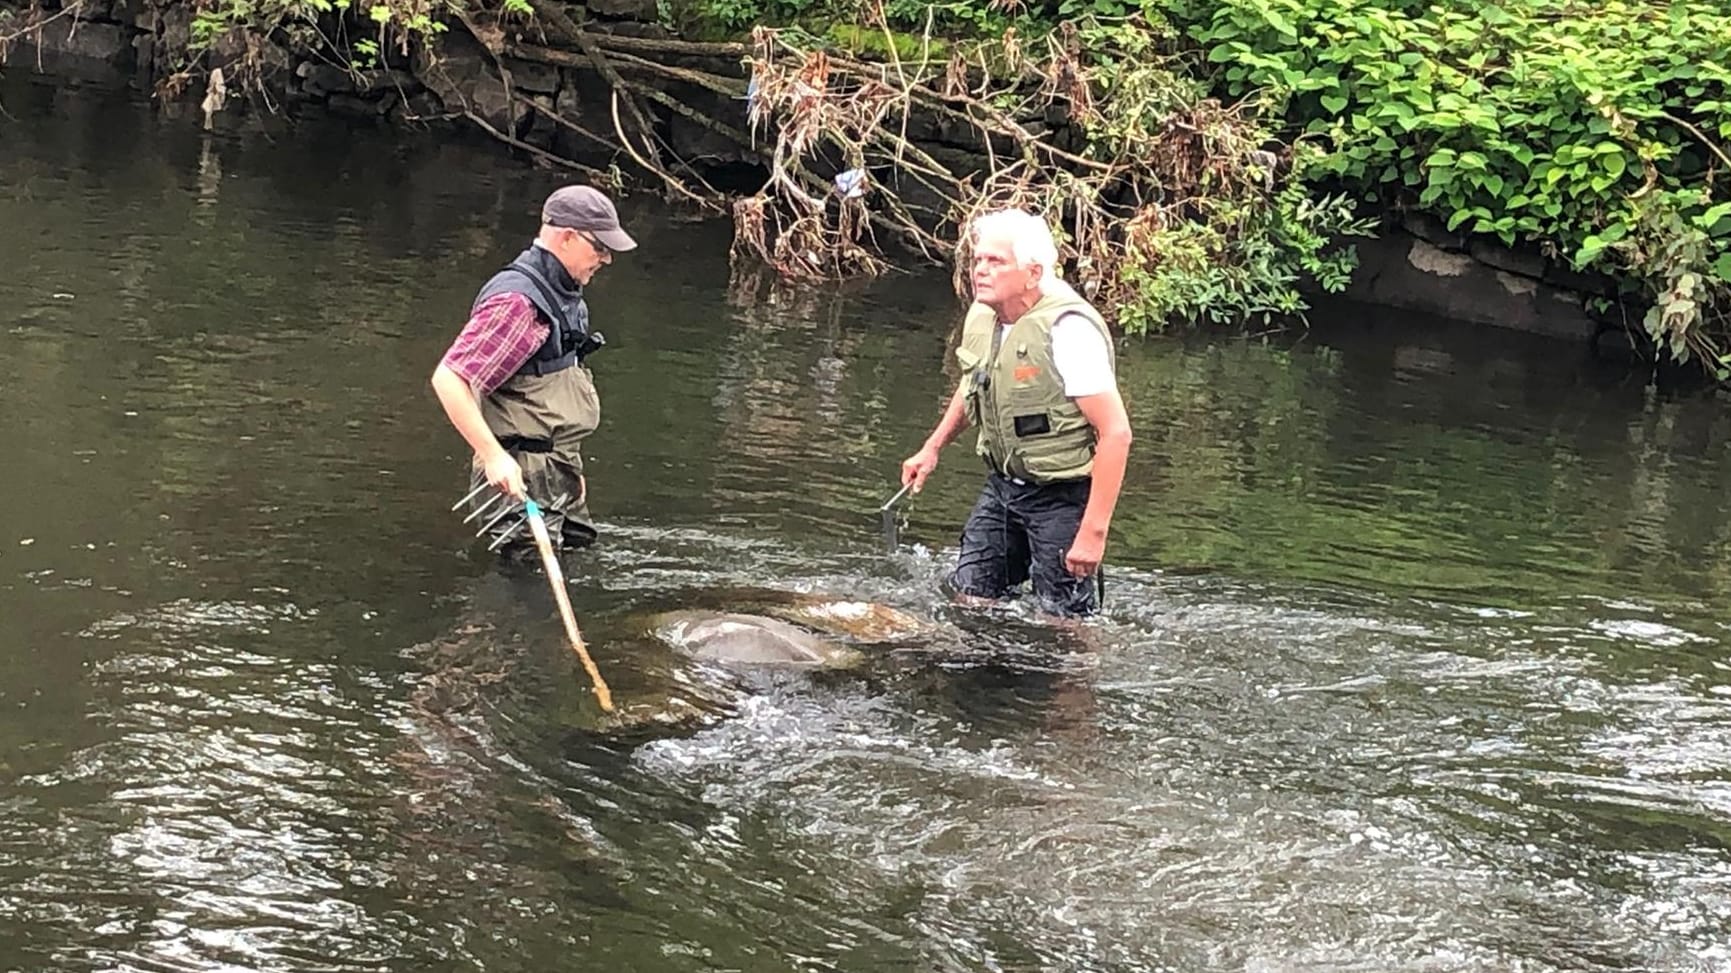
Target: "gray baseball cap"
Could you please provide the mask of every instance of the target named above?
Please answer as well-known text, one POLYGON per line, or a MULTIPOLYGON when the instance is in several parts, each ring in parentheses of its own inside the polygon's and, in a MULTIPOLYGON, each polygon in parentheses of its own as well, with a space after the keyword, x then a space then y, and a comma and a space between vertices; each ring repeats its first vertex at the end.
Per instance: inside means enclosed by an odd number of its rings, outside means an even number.
POLYGON ((542 224, 574 229, 591 233, 602 245, 615 252, 629 251, 637 247, 635 240, 622 229, 615 206, 604 194, 589 186, 572 185, 560 188, 547 197, 542 210, 542 224))

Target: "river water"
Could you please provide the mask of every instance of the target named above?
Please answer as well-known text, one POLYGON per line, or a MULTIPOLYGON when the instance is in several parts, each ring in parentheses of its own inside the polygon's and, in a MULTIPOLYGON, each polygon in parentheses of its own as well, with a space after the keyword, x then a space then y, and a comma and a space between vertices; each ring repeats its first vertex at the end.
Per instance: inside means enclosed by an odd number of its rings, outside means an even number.
POLYGON ((788 294, 729 279, 726 230, 633 201, 625 216, 643 246, 599 277, 591 302, 610 345, 594 359, 606 417, 588 452, 601 544, 569 559, 571 599, 616 694, 643 713, 681 697, 707 718, 612 733, 601 723, 540 581, 499 572, 452 514, 465 461, 425 382, 480 281, 524 242, 554 174, 412 134, 226 119, 215 134, 128 97, 34 85, 13 71, 0 93, 0 970, 1100 970, 1727 970, 1731 891, 1731 413, 1709 394, 1656 392, 1638 375, 1559 346, 1360 308, 1321 308, 1308 334, 1155 338, 1126 344, 1121 371, 1138 438, 1113 537, 1107 614, 1081 632, 1057 632, 1018 612, 959 612, 935 591, 980 475, 955 446, 887 554, 876 514, 952 382, 941 367, 956 309, 941 280, 905 279, 788 294), (640 635, 639 612, 771 593, 873 597, 932 622, 931 635, 848 672, 736 675, 686 666, 640 635))

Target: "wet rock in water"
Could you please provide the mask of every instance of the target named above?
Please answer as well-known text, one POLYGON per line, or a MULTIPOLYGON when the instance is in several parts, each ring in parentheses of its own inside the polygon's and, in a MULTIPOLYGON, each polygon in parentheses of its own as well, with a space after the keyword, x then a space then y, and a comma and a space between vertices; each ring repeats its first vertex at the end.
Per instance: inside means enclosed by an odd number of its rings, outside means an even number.
POLYGON ((697 658, 731 664, 840 668, 856 665, 862 657, 859 651, 792 623, 768 616, 698 610, 683 610, 666 613, 653 618, 651 630, 657 637, 697 658))
POLYGON ((885 643, 905 641, 931 632, 933 625, 910 614, 880 603, 851 600, 814 599, 798 602, 782 610, 783 616, 814 628, 839 634, 864 642, 885 643))
POLYGON ((547 621, 553 610, 539 600, 545 591, 537 578, 534 584, 504 585, 476 604, 472 624, 460 626, 424 651, 430 672, 416 693, 417 704, 430 715, 463 723, 482 702, 486 710, 521 713, 525 725, 537 722, 590 744, 626 749, 649 740, 692 734, 735 715, 741 705, 786 674, 844 671, 863 664, 874 651, 928 636, 935 625, 888 606, 859 600, 766 589, 711 588, 669 594, 665 608, 602 618, 585 633, 611 689, 616 710, 601 712, 555 625, 547 621))
POLYGON ((936 624, 885 604, 833 595, 747 587, 721 587, 690 592, 680 600, 685 610, 706 610, 711 614, 744 614, 754 618, 768 616, 852 644, 880 644, 905 642, 913 639, 930 637, 939 629, 936 624))
POLYGON ((610 671, 617 710, 610 714, 584 712, 569 725, 602 735, 616 744, 694 732, 732 715, 737 705, 754 693, 752 672, 771 670, 847 670, 864 662, 870 649, 902 642, 931 631, 932 624, 883 604, 770 590, 712 589, 688 593, 679 599, 686 607, 625 617, 615 633, 600 640, 614 648, 616 658, 632 660, 634 671, 620 667, 610 671))
POLYGON ((612 713, 595 715, 589 720, 576 723, 577 728, 602 735, 617 744, 633 744, 652 739, 692 734, 734 714, 734 706, 743 692, 736 687, 720 684, 705 687, 700 693, 683 692, 637 695, 615 701, 616 708, 612 713))

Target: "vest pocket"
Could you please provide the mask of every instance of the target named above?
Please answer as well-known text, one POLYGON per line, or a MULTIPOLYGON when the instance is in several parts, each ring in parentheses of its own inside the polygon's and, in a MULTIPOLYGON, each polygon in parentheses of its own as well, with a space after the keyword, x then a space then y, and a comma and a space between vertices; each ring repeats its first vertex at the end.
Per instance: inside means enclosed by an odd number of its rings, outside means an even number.
POLYGON ((1009 389, 1008 394, 999 398, 1012 414, 1021 415, 1049 411, 1053 400, 1046 394, 1046 390, 1037 385, 1013 384, 1009 389))
POLYGON ((1050 416, 1042 412, 1034 414, 1017 415, 1013 417, 1014 430, 1017 437, 1024 438, 1049 434, 1051 430, 1050 416))
POLYGON ((987 374, 980 366, 984 357, 965 347, 957 348, 956 355, 962 369, 961 380, 963 384, 965 412, 969 424, 977 428, 981 424, 982 408, 982 396, 985 391, 986 384, 983 380, 987 374))

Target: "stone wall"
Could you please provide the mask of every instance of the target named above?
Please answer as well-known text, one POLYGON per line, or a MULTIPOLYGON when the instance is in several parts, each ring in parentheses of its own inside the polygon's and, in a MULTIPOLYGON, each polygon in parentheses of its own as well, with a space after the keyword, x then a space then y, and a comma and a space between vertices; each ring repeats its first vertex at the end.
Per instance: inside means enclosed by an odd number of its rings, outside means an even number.
MULTIPOLYGON (((384 124, 426 124, 487 131, 521 148, 604 166, 614 154, 574 131, 573 125, 611 134, 611 89, 579 52, 556 50, 541 37, 514 37, 512 51, 540 51, 532 57, 491 52, 466 31, 445 33, 436 57, 395 58, 398 63, 360 72, 338 68, 309 50, 247 41, 239 32, 217 39, 206 65, 263 82, 243 97, 231 90, 231 112, 324 110, 384 124)), ((1604 282, 1565 271, 1536 252, 1514 251, 1450 232, 1431 220, 1412 216, 1390 219, 1379 239, 1358 242, 1362 263, 1347 295, 1356 300, 1581 342, 1595 341, 1606 329, 1585 307, 1585 296, 1605 292, 1604 282)), ((74 0, 44 27, 15 41, 7 61, 62 77, 127 80, 146 90, 156 90, 174 72, 173 53, 186 48, 194 18, 187 6, 162 0, 74 0)), ((659 134, 682 157, 717 174, 757 165, 755 156, 738 144, 673 112, 654 107, 659 134)), ((671 35, 656 22, 656 0, 590 0, 585 7, 564 8, 585 18, 584 29, 625 37, 665 39, 671 35)), ((909 136, 950 167, 965 170, 979 147, 940 118, 910 119, 909 136)), ((740 131, 747 127, 744 100, 661 76, 655 82, 669 94, 740 131)), ((744 82, 740 61, 714 55, 663 52, 648 56, 671 65, 744 82)), ((205 97, 203 72, 171 96, 197 102, 205 97)), ((22 22, 17 0, 0 0, 0 11, 13 7, 11 24, 0 22, 0 37, 22 22)))
POLYGON ((1378 239, 1358 242, 1360 265, 1348 290, 1348 296, 1367 303, 1408 309, 1464 321, 1583 342, 1597 341, 1606 325, 1585 306, 1587 297, 1612 293, 1608 281, 1564 269, 1535 250, 1518 250, 1448 231, 1437 221, 1417 214, 1389 220, 1378 239))
MULTIPOLYGON (((293 114, 323 111, 390 124, 416 124, 487 131, 521 148, 538 149, 569 159, 605 166, 617 154, 578 133, 573 125, 612 137, 611 89, 580 51, 560 49, 539 36, 511 36, 506 50, 533 49, 535 57, 490 51, 466 31, 457 28, 442 35, 436 56, 387 51, 385 64, 371 70, 348 70, 290 41, 259 43, 236 30, 216 40, 195 74, 176 80, 176 53, 187 49, 194 20, 188 5, 163 0, 40 0, 49 10, 35 14, 48 22, 13 41, 0 63, 83 81, 114 81, 196 104, 205 98, 209 67, 225 70, 230 115, 260 110, 293 114)), ((756 163, 755 154, 661 105, 648 108, 661 136, 681 158, 711 170, 756 163)), ((564 8, 581 17, 586 31, 626 38, 671 39, 671 32, 657 23, 656 0, 592 0, 585 6, 564 8)), ((640 65, 620 62, 615 69, 637 80, 654 80, 657 87, 740 131, 747 128, 745 100, 643 72, 640 65)), ((735 81, 742 96, 747 82, 739 58, 676 53, 639 55, 735 81)), ((27 18, 22 0, 0 0, 0 37, 16 30, 27 18)), ((965 147, 934 144, 937 152, 965 147)), ((350 36, 370 28, 351 25, 350 36)), ((335 37, 335 23, 320 26, 335 37)))
MULTIPOLYGON (((449 32, 437 59, 384 52, 389 63, 376 69, 349 71, 293 43, 249 42, 238 30, 217 39, 202 66, 224 68, 231 80, 242 74, 262 81, 262 99, 270 102, 267 110, 323 108, 346 115, 383 118, 398 122, 452 122, 469 110, 513 133, 528 111, 507 112, 500 62, 462 32, 449 32)), ((175 72, 174 55, 188 46, 194 21, 189 5, 148 0, 72 0, 60 11, 48 1, 47 24, 16 39, 5 62, 69 79, 126 81, 144 90, 154 90, 175 72)), ((552 101, 576 98, 579 71, 507 58, 502 62, 516 91, 552 101)), ((654 13, 654 3, 641 0, 598 0, 589 7, 602 26, 647 27, 636 20, 614 20, 614 12, 629 18, 654 13)), ((17 0, 0 0, 0 11, 12 11, 10 21, 0 21, 0 36, 25 24, 26 12, 17 0)), ((180 94, 195 101, 203 97, 204 71, 180 94)))
MULTIPOLYGON (((38 15, 48 20, 39 30, 24 33, 0 53, 8 64, 23 65, 49 75, 92 81, 111 81, 129 77, 137 63, 138 14, 126 6, 131 0, 84 0, 61 10, 51 10, 38 15)), ((0 38, 22 29, 30 15, 23 4, 0 0, 0 38)))

